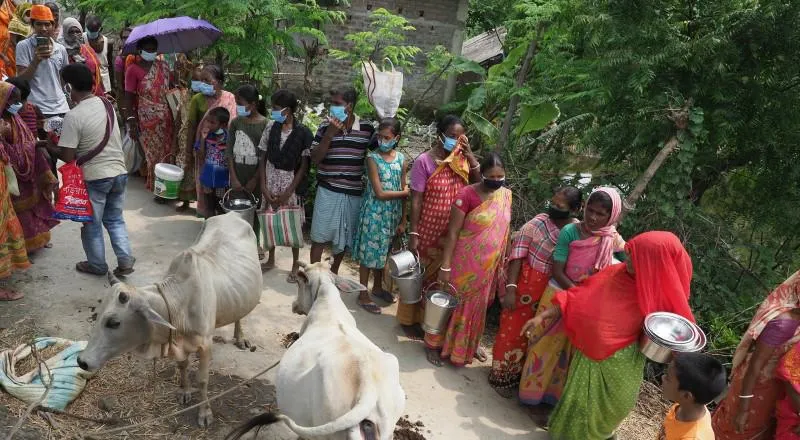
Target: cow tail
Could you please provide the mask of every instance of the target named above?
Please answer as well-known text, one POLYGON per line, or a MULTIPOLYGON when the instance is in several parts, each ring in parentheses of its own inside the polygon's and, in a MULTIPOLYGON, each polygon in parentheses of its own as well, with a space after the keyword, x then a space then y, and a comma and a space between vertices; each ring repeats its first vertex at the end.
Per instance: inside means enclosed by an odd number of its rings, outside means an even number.
POLYGON ((273 413, 264 413, 252 418, 236 428, 236 429, 228 434, 225 438, 225 440, 236 440, 252 430, 258 428, 275 423, 281 420, 277 414, 273 413))
POLYGON ((377 405, 378 399, 378 392, 373 382, 371 383, 363 391, 358 401, 354 407, 346 413, 334 420, 325 424, 314 427, 305 427, 297 425, 294 421, 287 417, 282 415, 277 417, 286 423, 288 427, 300 437, 309 438, 334 434, 335 433, 345 431, 353 427, 357 427, 370 415, 377 405))
POLYGON ((359 426, 370 414, 377 404, 378 394, 376 387, 372 383, 364 390, 355 406, 346 413, 331 422, 315 427, 305 427, 297 425, 293 420, 286 416, 273 413, 264 413, 249 420, 238 427, 227 436, 224 440, 237 440, 245 434, 256 428, 282 421, 294 432, 301 437, 311 438, 319 436, 329 435, 359 426))

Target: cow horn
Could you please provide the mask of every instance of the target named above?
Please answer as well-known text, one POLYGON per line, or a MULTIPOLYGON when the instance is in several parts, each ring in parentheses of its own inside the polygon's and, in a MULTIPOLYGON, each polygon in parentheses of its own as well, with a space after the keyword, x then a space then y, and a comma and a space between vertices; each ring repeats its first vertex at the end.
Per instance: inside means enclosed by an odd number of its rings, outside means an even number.
POLYGON ((121 281, 116 277, 112 271, 109 271, 107 275, 108 276, 108 280, 111 286, 121 283, 121 281))

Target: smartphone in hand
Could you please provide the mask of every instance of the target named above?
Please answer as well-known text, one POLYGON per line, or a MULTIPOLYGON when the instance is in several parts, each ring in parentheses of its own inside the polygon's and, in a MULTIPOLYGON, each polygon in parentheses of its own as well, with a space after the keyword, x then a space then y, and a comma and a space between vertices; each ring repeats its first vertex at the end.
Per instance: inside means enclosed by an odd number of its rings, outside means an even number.
POLYGON ((48 37, 37 36, 36 39, 36 46, 38 47, 49 46, 50 44, 50 38, 48 37))

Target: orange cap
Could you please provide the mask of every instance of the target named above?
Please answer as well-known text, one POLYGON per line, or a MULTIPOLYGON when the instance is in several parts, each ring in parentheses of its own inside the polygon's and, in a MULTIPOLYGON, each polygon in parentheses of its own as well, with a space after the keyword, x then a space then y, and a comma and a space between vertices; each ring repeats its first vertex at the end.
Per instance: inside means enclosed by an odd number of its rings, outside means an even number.
POLYGON ((53 22, 55 20, 51 10, 47 6, 41 5, 33 5, 31 8, 30 17, 32 21, 49 21, 53 22))

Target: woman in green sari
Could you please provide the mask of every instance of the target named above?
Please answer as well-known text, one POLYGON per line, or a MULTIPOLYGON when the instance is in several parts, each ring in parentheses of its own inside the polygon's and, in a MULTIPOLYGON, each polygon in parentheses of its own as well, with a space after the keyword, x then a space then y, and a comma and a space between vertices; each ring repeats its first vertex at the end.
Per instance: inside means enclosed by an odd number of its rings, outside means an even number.
POLYGON ((530 330, 543 323, 561 317, 570 342, 576 350, 571 361, 563 394, 550 419, 549 434, 555 440, 604 440, 611 438, 619 425, 634 407, 643 377, 645 358, 639 351, 638 342, 645 316, 651 313, 662 311, 675 313, 694 321, 688 302, 692 267, 691 260, 676 236, 668 232, 655 231, 641 234, 626 244, 627 264, 612 265, 591 276, 581 285, 556 293, 554 307, 528 321, 522 330, 522 334, 529 335, 530 330))

